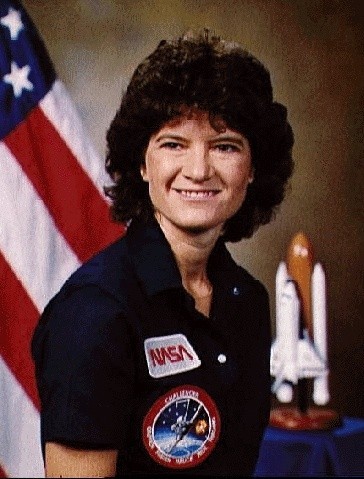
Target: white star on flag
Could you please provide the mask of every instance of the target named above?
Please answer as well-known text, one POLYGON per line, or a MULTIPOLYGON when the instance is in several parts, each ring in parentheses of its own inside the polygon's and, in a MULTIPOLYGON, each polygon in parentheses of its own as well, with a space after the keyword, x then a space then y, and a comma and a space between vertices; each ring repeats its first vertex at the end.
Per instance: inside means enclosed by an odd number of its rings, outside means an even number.
POLYGON ((28 80, 28 76, 30 72, 30 68, 29 65, 26 65, 21 68, 20 69, 15 62, 11 62, 11 73, 6 74, 3 78, 4 82, 12 85, 15 97, 20 97, 23 89, 30 91, 33 89, 33 84, 28 80))
POLYGON ((7 15, 1 18, 0 21, 1 24, 9 28, 10 32, 10 36, 12 40, 16 40, 20 31, 24 28, 24 26, 21 20, 21 17, 20 12, 10 7, 7 15))

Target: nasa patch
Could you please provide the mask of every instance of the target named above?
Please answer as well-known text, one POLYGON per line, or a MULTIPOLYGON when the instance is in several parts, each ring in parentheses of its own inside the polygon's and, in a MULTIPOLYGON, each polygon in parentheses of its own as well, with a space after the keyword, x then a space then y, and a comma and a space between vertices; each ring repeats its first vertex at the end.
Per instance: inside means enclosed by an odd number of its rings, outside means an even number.
POLYGON ((204 461, 211 453, 218 441, 220 432, 220 418, 218 410, 213 400, 203 389, 189 385, 183 385, 169 391, 155 402, 147 414, 143 422, 143 442, 150 456, 158 463, 168 468, 181 469, 194 467, 204 461))
POLYGON ((181 334, 173 334, 175 335, 162 336, 149 338, 145 340, 144 345, 145 352, 149 373, 154 378, 159 378, 180 373, 194 369, 201 365, 200 359, 187 339, 185 335, 181 334))

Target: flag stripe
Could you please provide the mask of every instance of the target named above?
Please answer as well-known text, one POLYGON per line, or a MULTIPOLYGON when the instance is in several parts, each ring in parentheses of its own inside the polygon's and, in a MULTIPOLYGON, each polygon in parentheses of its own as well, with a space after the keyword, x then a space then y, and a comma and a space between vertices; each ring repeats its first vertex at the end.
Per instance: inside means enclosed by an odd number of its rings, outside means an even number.
POLYGON ((39 317, 39 312, 6 261, 2 254, 0 254, 0 272, 1 276, 0 289, 0 315, 1 319, 0 330, 0 354, 5 361, 36 407, 39 408, 39 401, 34 376, 34 367, 30 353, 30 338, 39 317), (21 317, 23 321, 16 321, 21 317))
POLYGON ((56 293, 60 286, 67 278, 80 264, 76 256, 57 229, 51 216, 16 160, 4 143, 0 142, 0 152, 1 164, 0 175, 2 186, 0 190, 0 249, 6 260, 23 285, 31 299, 39 311, 43 310, 50 297, 56 293))
POLYGON ((39 413, 22 388, 12 374, 7 365, 0 356, 0 379, 2 391, 6 391, 6 394, 1 394, 0 422, 0 462, 2 466, 4 477, 44 477, 44 469, 39 441, 40 433, 40 422, 39 413))
POLYGON ((22 167, 24 171, 47 206, 56 223, 58 228, 81 261, 89 259, 90 253, 98 250, 115 239, 115 231, 121 228, 117 225, 111 229, 107 204, 77 161, 54 127, 48 120, 40 108, 36 106, 29 115, 26 122, 22 123, 6 137, 4 141, 22 167), (32 139, 37 135, 37 143, 32 139), (48 195, 51 190, 53 195, 48 195))
POLYGON ((83 124, 76 108, 67 90, 64 85, 60 80, 56 80, 50 92, 41 101, 39 105, 45 115, 54 126, 63 140, 97 188, 103 196, 103 186, 110 183, 110 179, 105 170, 104 165, 96 151, 83 124))

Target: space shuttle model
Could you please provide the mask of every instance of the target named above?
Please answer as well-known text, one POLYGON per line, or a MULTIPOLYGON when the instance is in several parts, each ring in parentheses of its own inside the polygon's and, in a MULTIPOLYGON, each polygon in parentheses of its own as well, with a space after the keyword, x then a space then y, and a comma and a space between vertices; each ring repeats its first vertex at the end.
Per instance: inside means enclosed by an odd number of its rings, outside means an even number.
POLYGON ((324 269, 320 263, 313 264, 313 257, 311 244, 306 236, 300 232, 293 237, 289 246, 287 256, 287 262, 280 262, 276 274, 276 335, 271 348, 271 374, 274 378, 272 386, 272 392, 281 403, 288 403, 292 401, 294 388, 301 379, 313 378, 313 389, 312 398, 315 404, 319 406, 326 405, 330 399, 328 384, 327 339, 326 279, 324 269))

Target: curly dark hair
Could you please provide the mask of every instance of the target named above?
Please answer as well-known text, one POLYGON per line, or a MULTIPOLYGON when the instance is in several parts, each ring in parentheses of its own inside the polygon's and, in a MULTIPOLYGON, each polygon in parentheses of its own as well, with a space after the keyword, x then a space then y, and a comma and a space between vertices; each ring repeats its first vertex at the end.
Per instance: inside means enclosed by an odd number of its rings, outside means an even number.
POLYGON ((246 197, 239 211, 225 223, 223 240, 233 242, 250 237, 259 226, 269 222, 284 198, 288 181, 293 171, 292 149, 294 141, 292 130, 287 118, 287 109, 281 104, 274 101, 269 71, 261 62, 239 44, 225 41, 204 31, 201 35, 187 34, 175 40, 161 41, 155 50, 136 68, 116 114, 107 133, 107 144, 106 169, 113 181, 112 185, 105 188, 106 195, 112 200, 111 213, 115 221, 126 222, 136 217, 148 222, 155 215, 148 191, 148 186, 142 179, 140 170, 150 138, 167 122, 188 109, 208 112, 211 124, 217 131, 222 120, 231 129, 236 130, 247 138, 251 147, 254 172, 254 181, 249 185, 246 197))

